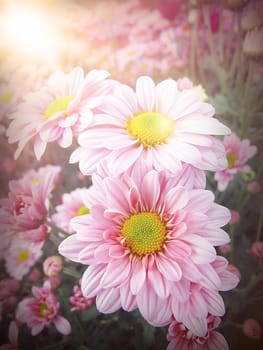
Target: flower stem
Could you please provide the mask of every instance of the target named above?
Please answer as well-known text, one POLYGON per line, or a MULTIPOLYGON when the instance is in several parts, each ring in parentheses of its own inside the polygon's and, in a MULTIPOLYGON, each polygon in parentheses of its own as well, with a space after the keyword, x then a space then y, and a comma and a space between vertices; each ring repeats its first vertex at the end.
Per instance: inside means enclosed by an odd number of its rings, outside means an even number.
POLYGON ((45 224, 51 228, 51 229, 64 234, 64 235, 68 236, 71 234, 66 231, 60 228, 50 221, 45 221, 45 224))

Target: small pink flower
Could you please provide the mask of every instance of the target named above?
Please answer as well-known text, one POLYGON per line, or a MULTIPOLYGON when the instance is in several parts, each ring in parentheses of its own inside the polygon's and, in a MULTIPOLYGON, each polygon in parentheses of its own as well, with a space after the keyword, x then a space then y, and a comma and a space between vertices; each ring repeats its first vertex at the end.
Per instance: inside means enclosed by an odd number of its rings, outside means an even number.
POLYGON ((218 187, 219 191, 225 191, 228 185, 233 179, 236 174, 240 172, 248 172, 250 169, 249 165, 247 165, 248 160, 256 154, 257 150, 257 146, 250 145, 250 141, 247 139, 241 141, 234 133, 224 137, 223 144, 224 142, 226 156, 228 161, 228 165, 226 169, 215 172, 215 179, 218 183, 218 187))
POLYGON ((249 319, 245 320, 242 326, 242 331, 243 329, 244 334, 250 338, 255 339, 260 339, 262 334, 262 328, 258 321, 254 320, 256 319, 249 319))
POLYGON ((51 277, 55 277, 59 275, 63 268, 63 265, 62 260, 60 256, 50 256, 44 260, 43 265, 43 270, 46 276, 51 277))
POLYGON ((254 242, 251 246, 250 249, 246 250, 246 252, 253 256, 257 257, 261 259, 263 259, 263 242, 259 241, 254 242))
POLYGON ((252 181, 247 184, 247 189, 249 193, 254 194, 255 194, 261 191, 261 187, 262 188, 259 182, 257 181, 252 181))
POLYGON ((0 350, 19 350, 18 341, 18 329, 17 325, 15 321, 12 321, 9 326, 8 336, 10 343, 1 345, 0 348, 0 350))
POLYGON ((207 333, 202 337, 196 335, 190 330, 182 323, 176 321, 176 320, 171 323, 168 329, 167 338, 169 342, 167 350, 175 350, 179 349, 186 350, 210 350, 214 349, 227 350, 229 349, 228 345, 223 335, 213 330, 217 328, 220 322, 220 318, 210 315, 209 314, 206 320, 207 324, 207 333))
POLYGON ((35 268, 34 268, 30 274, 28 275, 27 280, 30 282, 36 282, 40 280, 41 274, 39 270, 35 268))
POLYGON ((51 285, 51 289, 54 290, 61 284, 61 278, 59 276, 55 276, 53 277, 45 278, 45 281, 49 281, 50 285, 51 285))
POLYGON ((79 67, 75 67, 71 72, 67 74, 59 70, 52 74, 48 80, 46 85, 39 91, 27 95, 24 99, 25 101, 19 105, 17 111, 10 116, 12 120, 7 131, 8 141, 12 143, 18 142, 18 147, 15 153, 16 160, 25 146, 30 140, 34 140, 34 150, 37 160, 41 158, 45 151, 47 143, 56 141, 61 147, 65 148, 71 145, 73 140, 73 136, 86 129, 89 125, 93 117, 93 111, 101 102, 102 96, 110 92, 112 87, 111 81, 106 79, 110 73, 103 70, 92 70, 85 77, 83 70, 79 67))
POLYGON ((17 165, 15 160, 10 158, 5 158, 5 159, 2 164, 2 168, 8 173, 12 173, 15 169, 17 165))
POLYGON ((94 304, 95 300, 95 298, 85 298, 82 293, 81 289, 79 285, 75 285, 73 289, 74 295, 70 297, 70 301, 73 306, 70 310, 73 311, 80 310, 78 311, 83 311, 87 310, 94 304))
POLYGON ((229 254, 231 250, 231 246, 230 244, 226 244, 224 245, 223 245, 219 247, 219 251, 223 254, 229 254))
POLYGON ((240 220, 240 215, 238 211, 234 210, 230 210, 231 216, 231 218, 229 224, 232 225, 233 225, 239 222, 240 220))
POLYGON ((24 240, 16 238, 12 240, 12 241, 4 256, 6 269, 9 275, 19 280, 21 280, 24 276, 24 275, 28 273, 30 269, 42 255, 42 249, 43 243, 30 243, 24 240))
POLYGON ((31 328, 31 333, 33 336, 41 332, 45 326, 49 326, 52 322, 59 332, 65 335, 69 334, 71 331, 71 327, 69 322, 62 316, 58 315, 59 303, 54 295, 51 290, 50 282, 46 281, 42 287, 33 287, 32 290, 33 297, 28 297, 24 299, 18 304, 16 316, 17 320, 22 323, 26 323, 29 328, 31 328))
MULTIPOLYGON (((49 203, 48 198, 56 184, 58 179, 58 174, 61 169, 60 167, 48 165, 39 169, 38 171, 31 170, 25 173, 20 179, 9 181, 9 189, 8 198, 1 198, 0 201, 1 208, 0 209, 0 221, 1 227, 9 231, 17 233, 21 231, 23 232, 36 229, 36 234, 38 237, 40 233, 38 230, 40 226, 46 218, 49 203)), ((43 235, 44 226, 40 229, 43 235)))
POLYGON ((11 296, 15 296, 18 291, 20 287, 20 283, 18 280, 11 278, 5 278, 0 281, 0 300, 3 300, 11 296))
POLYGON ((51 218, 54 223, 60 228, 64 230, 69 233, 73 233, 74 232, 71 226, 70 227, 70 222, 73 217, 81 215, 85 215, 89 213, 89 208, 84 205, 84 199, 89 191, 89 189, 83 188, 78 188, 73 191, 69 193, 64 193, 62 196, 62 203, 56 207, 56 212, 51 218))

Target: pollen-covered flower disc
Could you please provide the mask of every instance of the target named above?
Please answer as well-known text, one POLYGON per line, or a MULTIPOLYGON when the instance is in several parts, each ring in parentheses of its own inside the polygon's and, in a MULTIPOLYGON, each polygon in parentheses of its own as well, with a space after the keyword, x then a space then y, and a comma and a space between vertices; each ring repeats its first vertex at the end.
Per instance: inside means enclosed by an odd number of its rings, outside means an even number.
POLYGON ((182 164, 186 163, 203 170, 216 170, 225 168, 227 163, 222 143, 212 135, 224 135, 230 133, 230 129, 214 118, 214 108, 201 100, 200 95, 193 89, 181 90, 177 89, 177 82, 171 79, 164 80, 156 85, 150 77, 144 76, 137 79, 135 92, 128 85, 120 84, 111 95, 106 96, 100 109, 102 113, 98 114, 96 120, 90 124, 90 128, 79 135, 78 140, 80 147, 72 153, 70 162, 79 162, 81 173, 92 174, 97 170, 97 166, 105 159, 112 174, 121 173, 129 169, 139 162, 147 162, 155 170, 169 170, 174 173, 182 168, 182 164))
MULTIPOLYGON (((70 260, 89 265, 82 277, 82 291, 84 296, 88 298, 96 297, 96 303, 99 311, 106 313, 114 312, 121 307, 128 311, 138 308, 145 319, 153 325, 160 326, 169 324, 174 310, 181 308, 172 301, 175 300, 181 303, 186 310, 190 310, 187 304, 194 302, 190 297, 191 291, 201 299, 203 318, 213 311, 220 313, 225 312, 220 301, 220 310, 212 307, 210 301, 222 286, 223 277, 218 277, 217 268, 213 264, 216 260, 216 252, 214 246, 229 243, 229 237, 220 227, 226 224, 230 218, 229 210, 215 203, 212 192, 201 189, 192 189, 180 185, 180 180, 164 171, 151 170, 103 178, 97 175, 93 175, 93 185, 84 200, 84 205, 92 204, 88 215, 77 216, 71 220, 71 225, 76 233, 66 238, 59 246, 59 252, 70 260)), ((186 324, 191 328, 191 320, 186 324)), ((186 321, 192 316, 186 315, 186 321)))

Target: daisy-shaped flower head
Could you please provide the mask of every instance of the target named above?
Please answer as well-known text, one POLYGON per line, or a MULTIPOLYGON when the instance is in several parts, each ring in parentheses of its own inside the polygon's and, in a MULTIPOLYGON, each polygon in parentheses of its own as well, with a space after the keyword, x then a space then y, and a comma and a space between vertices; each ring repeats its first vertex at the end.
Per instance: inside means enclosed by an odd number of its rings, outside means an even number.
POLYGON ((73 137, 87 128, 93 117, 93 111, 101 102, 101 97, 111 91, 112 83, 110 80, 106 80, 109 74, 103 70, 92 70, 85 77, 83 70, 79 67, 75 67, 72 71, 67 74, 61 71, 57 71, 50 76, 45 86, 38 91, 27 95, 24 102, 20 104, 16 112, 9 117, 13 119, 7 131, 8 141, 12 143, 18 142, 18 146, 15 155, 17 159, 25 146, 30 140, 34 140, 34 149, 37 159, 40 159, 46 149, 47 143, 56 141, 63 148, 69 147, 72 143, 73 137))
POLYGON ((223 143, 225 148, 225 151, 228 163, 226 169, 219 171, 217 171, 215 175, 215 179, 218 183, 218 189, 223 192, 227 187, 230 181, 232 181, 236 174, 242 172, 242 173, 250 171, 250 167, 247 163, 249 159, 255 155, 257 151, 257 147, 250 144, 250 140, 246 139, 241 141, 238 136, 234 133, 224 137, 223 143))
MULTIPOLYGON (((72 227, 76 233, 69 236, 59 245, 59 252, 67 258, 89 266, 83 275, 81 284, 84 297, 89 298, 95 297, 98 310, 104 313, 114 312, 121 307, 125 310, 130 311, 138 307, 144 318, 153 325, 160 326, 170 323, 173 314, 172 303, 174 299, 182 303, 192 302, 190 299, 192 284, 201 288, 204 297, 200 296, 203 304, 208 300, 208 306, 203 308, 203 319, 213 310, 210 300, 219 300, 220 307, 214 311, 221 315, 224 313, 223 301, 217 297, 218 291, 223 288, 224 282, 219 276, 219 269, 211 263, 216 261, 216 252, 214 246, 229 243, 229 237, 220 227, 226 224, 230 218, 229 210, 215 203, 212 192, 201 189, 190 189, 181 185, 182 180, 172 176, 168 172, 146 171, 141 170, 130 176, 126 173, 118 176, 101 178, 98 174, 93 176, 93 185, 86 201, 92 202, 89 215, 77 216, 71 220, 72 227)), ((192 310, 188 305, 185 319, 189 319, 192 310)))
POLYGON ((43 243, 29 243, 28 241, 17 238, 14 238, 6 251, 4 255, 5 264, 7 272, 10 276, 20 280, 28 273, 30 269, 37 261, 42 255, 42 249, 43 243))
POLYGON ((175 172, 181 168, 184 162, 203 170, 218 170, 226 167, 226 160, 222 143, 212 135, 224 135, 230 133, 229 129, 213 117, 214 108, 207 103, 202 102, 198 93, 192 89, 180 91, 175 80, 169 79, 163 81, 155 85, 152 79, 147 76, 142 76, 136 80, 136 90, 134 91, 128 86, 124 84, 114 90, 115 94, 106 97, 101 108, 103 112, 92 124, 89 129, 80 134, 78 140, 80 147, 73 152, 70 162, 79 162, 81 171, 85 174, 91 174, 95 172, 100 161, 106 158, 111 174, 122 173, 138 162, 149 162, 152 168, 159 171, 165 169, 175 172))
POLYGON ((59 307, 59 303, 55 296, 52 292, 50 283, 47 280, 42 287, 33 287, 32 290, 33 297, 26 298, 19 303, 17 309, 16 317, 19 322, 26 323, 29 328, 31 328, 31 333, 33 336, 39 333, 43 330, 45 326, 49 326, 52 322, 59 332, 65 335, 69 334, 71 331, 71 327, 68 321, 63 317, 58 314, 59 307))
POLYGON ((70 221, 73 217, 81 215, 85 215, 89 213, 89 209, 84 203, 84 199, 86 195, 90 190, 85 188, 78 188, 73 191, 69 193, 64 193, 62 196, 62 203, 56 206, 56 213, 52 215, 52 221, 59 227, 69 233, 73 233, 73 230, 70 225, 70 221))
POLYGON ((25 173, 20 179, 9 181, 9 190, 8 197, 0 199, 1 208, 0 209, 0 221, 2 228, 14 232, 22 232, 26 235, 26 231, 36 229, 36 234, 41 237, 41 230, 43 239, 44 239, 46 231, 44 227, 40 228, 47 215, 48 207, 48 198, 51 192, 54 188, 57 182, 59 173, 61 169, 59 166, 53 166, 49 165, 38 169, 37 171, 31 170, 25 173))

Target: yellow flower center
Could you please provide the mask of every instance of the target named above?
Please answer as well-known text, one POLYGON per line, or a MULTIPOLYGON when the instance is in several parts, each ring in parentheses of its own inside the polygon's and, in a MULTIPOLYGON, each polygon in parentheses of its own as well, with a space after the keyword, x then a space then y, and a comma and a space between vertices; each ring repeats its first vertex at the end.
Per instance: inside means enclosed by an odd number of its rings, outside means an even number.
POLYGON ((90 213, 90 211, 87 207, 83 206, 81 206, 77 211, 76 215, 78 216, 85 215, 90 213))
POLYGON ((137 255, 142 256, 146 254, 153 254, 161 250, 166 239, 166 226, 161 220, 157 213, 147 212, 140 212, 142 213, 135 214, 129 217, 124 223, 121 229, 121 233, 126 240, 126 246, 130 249, 132 253, 137 255))
POLYGON ((41 303, 39 309, 39 316, 41 317, 45 317, 45 315, 49 312, 49 308, 48 308, 47 304, 43 303, 41 303))
POLYGON ((53 115, 58 112, 64 112, 65 116, 67 116, 67 112, 68 106, 73 99, 73 97, 71 96, 64 96, 56 99, 50 103, 44 113, 45 118, 48 119, 53 115))
POLYGON ((237 160, 237 156, 235 154, 231 153, 230 153, 226 155, 228 163, 228 168, 230 169, 234 168, 236 160, 237 160))
POLYGON ((14 95, 10 92, 5 94, 1 97, 1 101, 4 103, 8 103, 12 100, 13 96, 14 95))
POLYGON ((18 257, 18 262, 20 263, 24 263, 27 259, 28 261, 29 255, 29 254, 28 250, 24 249, 20 250, 18 257))
POLYGON ((170 137, 173 131, 174 121, 169 120, 168 117, 161 114, 157 112, 144 112, 146 113, 141 113, 129 120, 127 124, 126 129, 129 135, 137 139, 139 139, 139 143, 146 148, 151 147, 162 144, 170 137))

